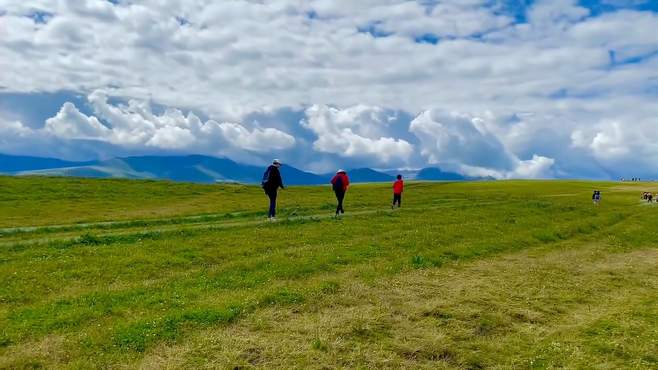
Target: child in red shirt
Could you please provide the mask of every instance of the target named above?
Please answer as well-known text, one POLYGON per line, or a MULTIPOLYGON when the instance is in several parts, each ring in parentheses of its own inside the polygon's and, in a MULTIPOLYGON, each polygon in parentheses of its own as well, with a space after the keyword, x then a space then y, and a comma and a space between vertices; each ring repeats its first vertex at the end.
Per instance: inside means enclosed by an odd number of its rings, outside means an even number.
POLYGON ((396 204, 396 202, 399 209, 401 206, 401 199, 404 188, 404 184, 401 175, 397 175, 397 180, 394 182, 393 187, 393 192, 394 192, 392 208, 394 208, 396 204))

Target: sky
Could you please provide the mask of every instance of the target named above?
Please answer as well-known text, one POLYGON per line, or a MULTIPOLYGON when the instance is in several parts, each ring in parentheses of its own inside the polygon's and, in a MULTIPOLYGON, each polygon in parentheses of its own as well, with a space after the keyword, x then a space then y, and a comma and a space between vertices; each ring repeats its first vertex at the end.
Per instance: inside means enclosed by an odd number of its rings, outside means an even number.
POLYGON ((338 168, 415 169, 432 166, 468 175, 501 178, 579 178, 658 177, 658 0, 276 0, 268 1, 246 0, 0 0, 0 153, 54 157, 71 160, 105 159, 117 156, 203 154, 229 158, 248 164, 265 164, 274 157, 304 170, 323 172, 338 168))

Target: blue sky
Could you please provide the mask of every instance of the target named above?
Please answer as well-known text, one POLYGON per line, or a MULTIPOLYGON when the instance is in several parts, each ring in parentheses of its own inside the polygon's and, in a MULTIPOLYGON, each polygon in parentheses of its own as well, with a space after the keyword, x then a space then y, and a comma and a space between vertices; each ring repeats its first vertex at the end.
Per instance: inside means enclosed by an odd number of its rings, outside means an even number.
POLYGON ((431 1, 385 0, 342 1, 316 0, 305 1, 275 0, 262 4, 244 0, 218 2, 205 0, 111 1, 0 0, 0 28, 7 31, 0 41, 0 153, 42 155, 78 160, 137 154, 205 154, 261 165, 275 156, 306 170, 322 172, 338 167, 411 168, 435 166, 469 175, 485 175, 499 178, 572 177, 605 178, 624 176, 658 177, 658 0, 453 0, 431 1))

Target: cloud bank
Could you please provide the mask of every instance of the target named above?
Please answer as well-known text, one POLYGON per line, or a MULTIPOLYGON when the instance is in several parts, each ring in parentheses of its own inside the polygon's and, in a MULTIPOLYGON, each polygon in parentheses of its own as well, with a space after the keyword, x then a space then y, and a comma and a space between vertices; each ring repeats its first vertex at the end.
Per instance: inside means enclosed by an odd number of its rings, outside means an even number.
POLYGON ((469 174, 484 174, 501 178, 524 177, 608 177, 658 174, 658 103, 658 5, 650 1, 617 2, 611 1, 540 0, 529 2, 474 0, 414 1, 392 0, 381 1, 277 0, 265 2, 248 1, 166 0, 123 1, 0 0, 0 151, 24 154, 48 154, 71 157, 149 153, 199 153, 225 156, 260 164, 274 155, 306 169, 370 166, 381 168, 439 166, 469 174), (27 97, 64 92, 85 96, 83 104, 66 98, 40 122, 32 122, 24 113, 33 107, 1 103, 8 94, 27 97))

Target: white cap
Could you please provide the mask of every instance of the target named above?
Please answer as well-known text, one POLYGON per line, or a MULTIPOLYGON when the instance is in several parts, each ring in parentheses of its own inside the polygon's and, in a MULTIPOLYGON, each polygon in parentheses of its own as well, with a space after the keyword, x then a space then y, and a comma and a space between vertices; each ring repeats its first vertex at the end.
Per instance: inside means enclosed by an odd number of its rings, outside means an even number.
POLYGON ((281 163, 279 159, 274 159, 272 163, 275 165, 281 165, 281 163))
POLYGON ((346 171, 342 169, 340 169, 335 173, 345 173, 346 171))

